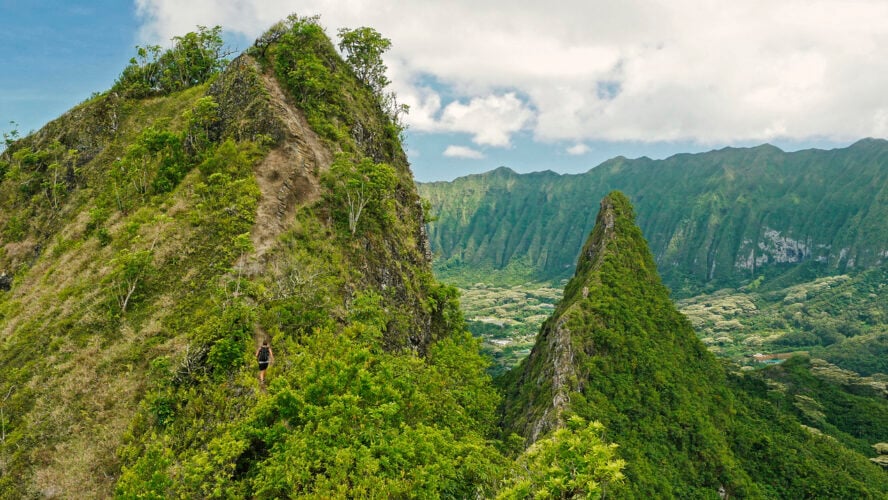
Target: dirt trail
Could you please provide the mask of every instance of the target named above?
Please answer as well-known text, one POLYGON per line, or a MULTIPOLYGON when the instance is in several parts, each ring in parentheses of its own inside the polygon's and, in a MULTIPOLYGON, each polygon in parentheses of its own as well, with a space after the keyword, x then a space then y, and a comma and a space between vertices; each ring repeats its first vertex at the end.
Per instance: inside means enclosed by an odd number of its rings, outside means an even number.
POLYGON ((261 193, 256 223, 251 235, 255 251, 255 259, 261 262, 266 253, 272 248, 278 237, 292 222, 297 206, 312 203, 320 197, 319 179, 322 172, 329 168, 332 162, 332 155, 310 127, 302 113, 290 103, 275 77, 263 73, 262 80, 271 97, 271 105, 279 119, 285 124, 287 133, 283 142, 276 148, 254 169, 261 193))

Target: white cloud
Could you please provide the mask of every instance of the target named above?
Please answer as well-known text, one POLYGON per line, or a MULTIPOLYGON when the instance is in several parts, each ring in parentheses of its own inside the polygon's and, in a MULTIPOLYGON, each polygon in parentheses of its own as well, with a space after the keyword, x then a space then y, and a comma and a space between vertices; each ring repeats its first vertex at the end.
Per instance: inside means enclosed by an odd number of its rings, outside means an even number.
POLYGON ((888 3, 883 0, 772 0, 652 1, 565 0, 556 4, 518 0, 410 2, 391 0, 222 0, 137 0, 137 8, 145 20, 143 35, 149 40, 164 40, 192 29, 196 24, 221 25, 252 37, 293 11, 306 15, 318 13, 332 35, 337 27, 371 25, 392 39, 393 47, 387 58, 394 89, 412 109, 407 121, 414 130, 464 132, 478 145, 507 147, 517 131, 528 130, 540 141, 630 140, 635 141, 695 141, 712 144, 775 139, 826 138, 840 140, 886 133, 884 88, 888 88, 888 59, 883 54, 888 42, 888 3))
POLYGON ((482 159, 486 156, 480 151, 465 146, 449 145, 442 154, 446 157, 464 159, 482 159))
POLYGON ((569 155, 579 156, 588 153, 591 149, 589 146, 583 143, 578 143, 574 145, 567 148, 566 151, 569 155))
POLYGON ((459 101, 452 102, 443 109, 438 120, 431 120, 431 125, 425 128, 417 126, 419 130, 457 132, 465 132, 473 135, 472 141, 479 145, 503 147, 510 145, 510 138, 512 134, 522 129, 532 116, 532 112, 528 108, 513 92, 501 96, 491 95, 483 97, 474 98, 465 104, 459 101))

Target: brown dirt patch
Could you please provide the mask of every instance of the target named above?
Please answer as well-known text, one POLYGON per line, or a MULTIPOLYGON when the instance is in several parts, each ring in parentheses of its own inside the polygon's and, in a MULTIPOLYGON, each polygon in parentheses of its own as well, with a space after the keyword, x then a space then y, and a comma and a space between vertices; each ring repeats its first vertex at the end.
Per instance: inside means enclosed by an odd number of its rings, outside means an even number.
POLYGON ((252 237, 257 259, 261 260, 274 245, 278 237, 291 223, 297 207, 312 203, 320 197, 320 175, 332 164, 332 155, 309 125, 301 112, 291 103, 275 78, 263 73, 262 80, 270 96, 270 103, 276 116, 285 124, 287 138, 254 169, 261 193, 256 223, 253 228, 252 237))

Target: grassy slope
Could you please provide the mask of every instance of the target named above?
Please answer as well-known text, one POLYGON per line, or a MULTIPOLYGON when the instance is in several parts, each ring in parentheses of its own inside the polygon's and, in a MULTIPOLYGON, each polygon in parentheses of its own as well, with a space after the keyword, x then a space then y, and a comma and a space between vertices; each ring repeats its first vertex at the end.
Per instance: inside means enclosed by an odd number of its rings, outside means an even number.
MULTIPOLYGON (((391 441, 441 443, 436 452, 392 462, 385 457, 402 449, 372 451, 384 460, 372 477, 342 461, 336 463, 348 477, 380 480, 370 488, 479 488, 496 474, 455 483, 453 478, 472 475, 461 467, 392 482, 384 478, 421 462, 437 467, 478 453, 477 466, 499 460, 482 437, 492 430, 493 393, 474 344, 461 333, 462 320, 452 293, 432 278, 421 225, 422 209, 395 128, 384 116, 370 90, 355 80, 317 24, 299 21, 260 57, 260 65, 242 57, 212 83, 166 96, 138 100, 107 93, 85 103, 9 149, 4 157, 0 220, 0 267, 15 274, 11 291, 0 291, 0 351, 3 440, 0 444, 0 489, 5 497, 68 495, 80 496, 140 493, 159 495, 275 495, 302 487, 331 492, 343 485, 340 477, 298 476, 289 457, 318 421, 335 422, 344 403, 360 396, 382 412, 368 411, 360 429, 392 430, 391 441), (368 209, 354 233, 348 229, 336 187, 364 157, 372 162, 371 180, 386 184, 386 198, 368 209), (268 396, 258 390, 252 358, 257 337, 271 336, 277 359, 268 396), (191 137, 194 114, 207 94, 219 105, 212 120, 197 125, 208 134, 198 150, 177 149, 191 137), (339 358, 353 360, 333 370, 357 374, 357 379, 340 378, 338 391, 321 379, 339 358), (313 403, 316 413, 297 417, 282 409, 295 397, 313 403), (49 194, 44 187, 60 165, 73 172, 49 194), (176 178, 172 189, 158 190, 152 182, 170 169, 176 178), (304 358, 317 360, 316 378, 307 379, 304 358), (394 372, 405 380, 398 391, 385 388, 394 372), (337 393, 333 399, 311 400, 316 391, 337 393), (173 142, 167 147, 153 147, 160 136, 173 142), (323 86, 317 94, 306 91, 306 84, 323 86), (38 156, 14 155, 28 147, 38 156), (370 385, 365 373, 381 378, 370 385), (135 282, 125 309, 121 304, 135 282)), ((325 442, 331 457, 351 446, 355 453, 368 453, 377 434, 356 436, 349 443, 325 442)))
MULTIPOLYGON (((183 262, 179 258, 200 235, 181 205, 193 205, 187 190, 197 179, 193 175, 175 192, 154 201, 151 206, 126 215, 116 213, 100 223, 112 241, 103 247, 95 231, 88 233, 89 212, 96 207, 96 201, 109 187, 105 172, 135 137, 158 118, 170 118, 169 128, 178 128, 177 120, 207 88, 193 88, 178 95, 136 103, 119 101, 107 95, 79 106, 26 141, 39 146, 59 137, 62 141, 82 129, 104 128, 103 120, 113 113, 118 121, 116 138, 97 136, 96 156, 80 168, 80 178, 59 213, 44 217, 48 209, 39 194, 29 199, 7 197, 3 198, 21 200, 3 210, 7 230, 12 219, 26 216, 31 223, 23 238, 4 239, 4 263, 16 271, 13 290, 0 294, 3 339, 1 364, 4 368, 4 389, 12 393, 4 403, 6 418, 5 463, 3 479, 9 492, 34 491, 49 495, 64 492, 108 491, 119 465, 115 450, 134 413, 145 383, 146 359, 181 349, 182 340, 174 340, 165 326, 173 305, 207 282, 206 273, 194 262, 183 262), (113 260, 125 249, 144 250, 158 236, 153 266, 162 271, 144 281, 133 298, 127 315, 114 310, 117 299, 113 260), (193 268, 191 282, 180 280, 193 268)), ((14 192, 15 184, 7 177, 1 188, 7 194, 14 192)))

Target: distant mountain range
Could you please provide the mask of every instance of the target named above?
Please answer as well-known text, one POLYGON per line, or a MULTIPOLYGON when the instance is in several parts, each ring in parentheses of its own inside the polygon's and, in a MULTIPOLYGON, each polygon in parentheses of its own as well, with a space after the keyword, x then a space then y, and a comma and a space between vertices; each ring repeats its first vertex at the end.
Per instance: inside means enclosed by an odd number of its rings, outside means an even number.
MULTIPOLYGON (((619 184, 636 199, 662 267, 676 284, 691 291, 737 281, 758 289, 810 268, 815 275, 873 266, 885 258, 884 142, 867 140, 845 151, 785 154, 768 147, 672 158, 663 162, 617 159, 583 176, 519 175, 504 169, 437 187, 433 236, 447 272, 464 277, 573 277, 564 291, 507 290, 524 320, 546 322, 524 363, 494 380, 464 320, 457 289, 436 280, 425 228, 426 215, 402 148, 397 107, 375 76, 389 42, 373 29, 339 30, 341 56, 316 17, 291 16, 274 25, 234 61, 223 61, 221 28, 204 28, 177 38, 167 51, 142 46, 115 84, 30 135, 8 139, 0 158, 0 498, 718 498, 886 498, 888 477, 876 464, 888 461, 888 410, 881 352, 885 277, 882 266, 788 290, 755 311, 744 291, 684 306, 696 313, 693 324, 675 308, 626 196, 616 192, 605 198, 596 228, 580 253, 603 191, 619 184), (742 369, 716 359, 706 344, 736 349, 725 330, 749 324, 743 343, 760 326, 800 325, 789 340, 809 344, 812 355, 762 370, 742 369), (873 374, 862 378, 814 358, 814 344, 846 339, 858 343, 832 353, 873 374), (258 364, 256 351, 265 341, 272 345, 271 366, 258 364), (865 295, 871 302, 842 303, 865 295), (708 333, 701 343, 692 326, 708 333), (776 301, 794 308, 771 310, 776 301)), ((497 315, 503 312, 500 287, 478 287, 497 315)))
POLYGON ((585 235, 592 229, 598 201, 613 188, 626 193, 636 208, 638 222, 652 250, 664 280, 677 297, 758 281, 765 286, 786 286, 820 276, 869 268, 888 260, 888 140, 864 139, 844 149, 785 152, 769 144, 751 148, 727 148, 700 154, 679 154, 663 160, 614 158, 580 175, 560 175, 550 171, 520 175, 504 167, 482 174, 466 176, 450 182, 419 183, 419 194, 430 201, 435 220, 428 228, 438 276, 464 285, 485 279, 519 283, 529 280, 560 280, 570 276, 585 235))

